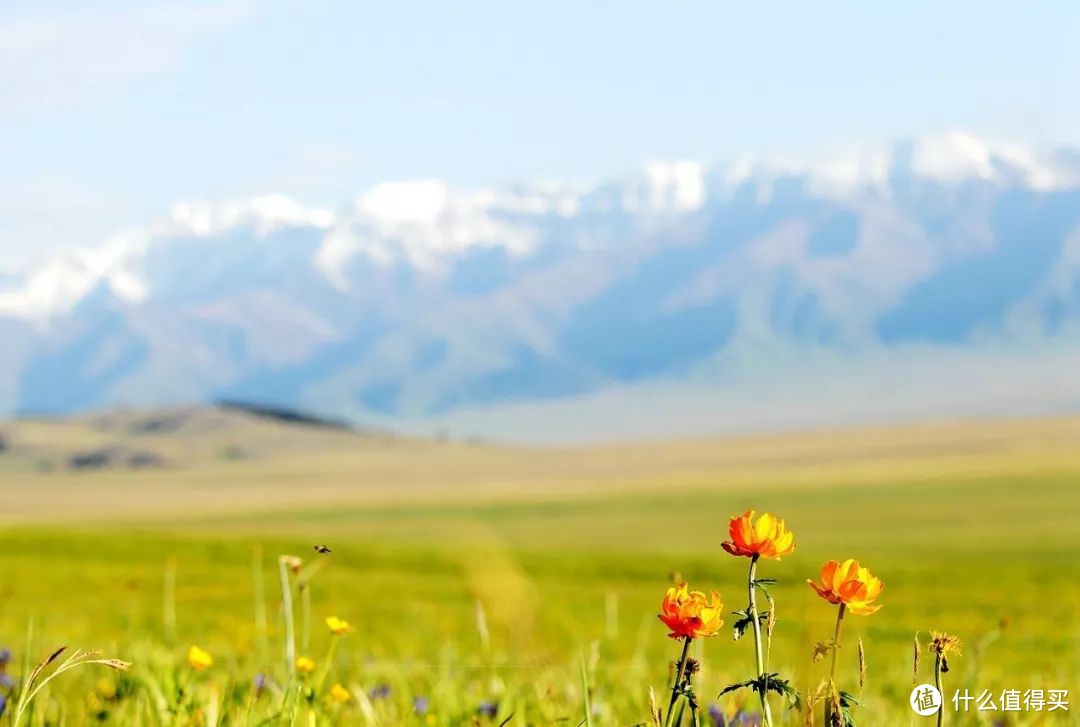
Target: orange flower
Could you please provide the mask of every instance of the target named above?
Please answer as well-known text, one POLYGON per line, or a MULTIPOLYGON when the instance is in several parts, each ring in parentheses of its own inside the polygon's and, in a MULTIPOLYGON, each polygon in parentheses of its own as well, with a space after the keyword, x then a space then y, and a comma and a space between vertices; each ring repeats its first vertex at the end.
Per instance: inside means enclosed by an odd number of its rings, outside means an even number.
POLYGON ((755 511, 750 510, 739 516, 733 516, 729 523, 729 534, 732 540, 722 543, 723 549, 732 555, 750 557, 757 556, 768 559, 778 559, 793 552, 794 548, 793 534, 787 529, 784 521, 778 519, 772 513, 764 513, 753 523, 755 511))
POLYGON ((849 559, 841 563, 834 560, 826 562, 822 568, 820 584, 807 580, 808 584, 821 597, 834 604, 843 603, 851 613, 858 615, 869 615, 880 609, 882 605, 871 605, 884 588, 883 582, 855 560, 849 559))
POLYGON ((711 592, 711 601, 701 591, 689 591, 686 582, 676 587, 668 588, 662 604, 662 612, 658 617, 670 630, 669 637, 674 638, 688 638, 707 637, 716 635, 723 623, 721 617, 723 606, 719 592, 711 592))

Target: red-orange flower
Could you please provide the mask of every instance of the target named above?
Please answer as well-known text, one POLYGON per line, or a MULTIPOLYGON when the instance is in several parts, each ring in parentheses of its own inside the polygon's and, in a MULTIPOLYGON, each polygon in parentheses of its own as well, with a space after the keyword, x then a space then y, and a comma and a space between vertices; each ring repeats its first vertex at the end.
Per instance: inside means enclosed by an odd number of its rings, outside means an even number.
POLYGON ((884 588, 883 582, 855 560, 849 559, 841 563, 835 560, 829 561, 822 566, 820 584, 807 580, 810 587, 821 597, 834 604, 844 603, 851 613, 858 615, 869 615, 880 609, 882 605, 871 605, 884 588))
POLYGON ((732 540, 722 543, 723 549, 732 555, 750 557, 756 556, 768 559, 778 559, 794 551, 794 535, 787 529, 784 521, 778 519, 772 513, 764 513, 754 522, 755 511, 750 510, 741 515, 731 517, 729 524, 729 534, 732 540))
POLYGON ((713 591, 709 600, 701 591, 689 591, 686 582, 678 586, 669 588, 662 603, 662 612, 658 617, 670 630, 669 637, 674 638, 688 638, 707 637, 716 635, 723 623, 721 618, 723 606, 719 592, 713 591))

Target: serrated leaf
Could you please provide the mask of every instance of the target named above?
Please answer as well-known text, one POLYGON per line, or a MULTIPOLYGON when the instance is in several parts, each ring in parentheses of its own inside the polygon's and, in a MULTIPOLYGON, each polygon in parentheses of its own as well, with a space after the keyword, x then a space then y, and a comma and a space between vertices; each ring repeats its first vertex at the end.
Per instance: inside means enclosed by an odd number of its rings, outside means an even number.
POLYGON ((724 687, 718 695, 718 697, 737 691, 744 688, 752 688, 756 684, 756 680, 748 680, 743 682, 727 685, 729 686, 724 687))
POLYGON ((789 681, 780 677, 779 673, 769 673, 754 679, 727 686, 720 692, 719 696, 745 688, 750 688, 761 695, 769 691, 775 692, 786 700, 790 708, 801 708, 801 699, 795 689, 791 686, 789 681))
MULTIPOLYGON (((791 686, 789 681, 784 679, 774 678, 768 682, 767 686, 769 690, 775 692, 787 701, 789 708, 801 709, 801 699, 797 691, 791 686)), ((775 677, 779 675, 773 675, 775 677)))
MULTIPOLYGON (((733 615, 740 617, 732 623, 733 633, 733 640, 738 641, 745 633, 746 629, 752 625, 753 619, 749 612, 749 608, 745 609, 746 610, 733 612, 733 615)), ((764 623, 767 621, 769 612, 766 611, 758 614, 759 622, 764 623)))

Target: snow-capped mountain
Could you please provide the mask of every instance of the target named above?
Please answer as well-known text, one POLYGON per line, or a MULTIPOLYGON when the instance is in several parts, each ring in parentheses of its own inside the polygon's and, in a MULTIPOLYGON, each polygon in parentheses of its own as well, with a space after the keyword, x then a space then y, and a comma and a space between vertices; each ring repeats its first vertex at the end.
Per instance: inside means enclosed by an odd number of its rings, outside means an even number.
POLYGON ((621 387, 692 381, 720 392, 738 373, 782 369, 781 362, 822 355, 852 364, 924 351, 981 351, 1031 346, 1073 351, 1080 331, 1080 153, 992 143, 959 133, 869 148, 808 162, 744 159, 710 166, 694 162, 650 163, 629 177, 590 187, 549 183, 494 190, 458 190, 436 179, 380 184, 340 209, 308 207, 284 196, 178 205, 159 224, 124 232, 93 249, 62 254, 30 274, 0 276, 0 411, 62 411, 107 405, 241 398, 310 408, 360 419, 415 420, 519 402, 573 400, 621 387))

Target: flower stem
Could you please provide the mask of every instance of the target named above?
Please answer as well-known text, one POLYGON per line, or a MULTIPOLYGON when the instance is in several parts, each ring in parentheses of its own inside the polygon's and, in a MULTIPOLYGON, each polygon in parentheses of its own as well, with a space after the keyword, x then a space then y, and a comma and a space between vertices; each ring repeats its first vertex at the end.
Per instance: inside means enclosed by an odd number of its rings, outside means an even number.
POLYGON ((934 671, 935 686, 942 695, 942 703, 938 708, 936 721, 937 727, 942 727, 943 722, 944 704, 944 693, 942 689, 942 653, 936 653, 934 671))
MULTIPOLYGON (((754 636, 757 679, 763 680, 765 676, 765 668, 761 634, 761 630, 756 602, 756 567, 759 556, 754 554, 751 559, 748 577, 748 584, 749 610, 754 636)), ((767 696, 767 685, 762 681, 759 692, 762 710, 764 727, 772 727, 772 718, 767 696)))
POLYGON ((296 649, 294 627, 292 592, 289 574, 289 563, 283 558, 279 558, 279 572, 282 594, 282 602, 285 630, 285 648, 286 672, 291 678, 295 676, 296 649))
POLYGON ((846 612, 846 604, 840 603, 838 610, 832 646, 831 662, 829 676, 829 694, 825 704, 825 725, 831 725, 832 710, 834 702, 833 698, 836 693, 835 680, 835 674, 838 654, 840 647, 840 638, 843 619, 846 612))
POLYGON ((680 693, 680 687, 688 658, 689 649, 692 639, 689 637, 685 637, 680 658, 678 662, 665 722, 665 727, 669 727, 672 723, 676 702, 680 693))

